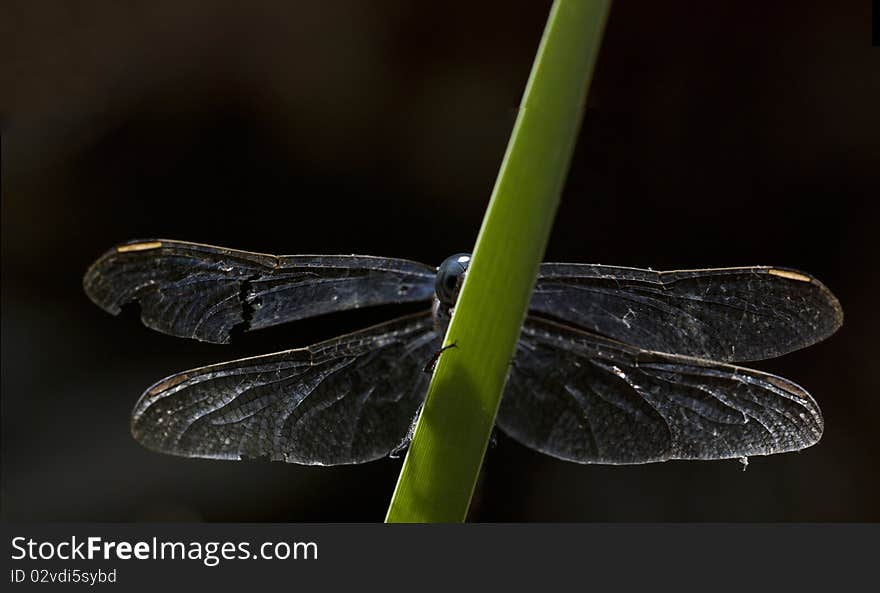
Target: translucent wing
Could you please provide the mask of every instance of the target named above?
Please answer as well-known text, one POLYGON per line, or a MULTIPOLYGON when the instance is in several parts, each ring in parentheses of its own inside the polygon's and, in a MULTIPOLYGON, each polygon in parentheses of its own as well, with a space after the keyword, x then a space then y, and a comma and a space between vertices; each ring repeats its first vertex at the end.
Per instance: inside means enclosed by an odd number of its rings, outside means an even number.
POLYGON ((428 300, 432 298, 435 270, 427 265, 405 260, 366 256, 274 256, 169 240, 149 240, 126 243, 109 250, 90 267, 83 280, 85 291, 94 302, 111 314, 118 314, 123 305, 135 301, 140 304, 142 321, 148 327, 167 334, 218 343, 227 343, 233 330, 252 330, 335 311, 381 304, 428 300))
POLYGON ((770 358, 811 345, 829 336, 842 324, 843 314, 837 299, 823 284, 806 274, 788 269, 764 267, 730 268, 663 272, 596 265, 548 263, 541 266, 530 305, 533 311, 644 349, 726 361, 744 361, 770 358))
POLYGON ((498 425, 504 432, 529 447, 558 458, 583 463, 632 464, 681 459, 708 460, 770 454, 803 449, 819 441, 824 425, 818 406, 804 389, 784 379, 757 371, 689 357, 650 352, 544 320, 530 317, 525 323, 498 416, 498 425))
POLYGON ((225 459, 264 458, 302 464, 334 465, 366 462, 386 456, 403 442, 425 396, 429 376, 422 371, 425 363, 439 347, 440 339, 435 332, 429 312, 406 317, 305 348, 214 365, 174 375, 154 385, 142 395, 133 412, 132 435, 149 449, 181 456, 225 459))

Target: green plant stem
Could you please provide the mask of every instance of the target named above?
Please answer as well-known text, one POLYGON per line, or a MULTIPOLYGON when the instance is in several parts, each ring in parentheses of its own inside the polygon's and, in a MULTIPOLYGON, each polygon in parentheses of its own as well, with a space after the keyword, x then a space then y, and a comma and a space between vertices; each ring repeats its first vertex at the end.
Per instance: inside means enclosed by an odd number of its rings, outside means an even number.
POLYGON ((457 522, 464 521, 487 446, 534 283, 552 225, 582 115, 583 107, 611 0, 556 0, 552 7, 511 136, 473 253, 471 263, 443 343, 458 345, 443 352, 432 377, 424 405, 385 522, 457 522))

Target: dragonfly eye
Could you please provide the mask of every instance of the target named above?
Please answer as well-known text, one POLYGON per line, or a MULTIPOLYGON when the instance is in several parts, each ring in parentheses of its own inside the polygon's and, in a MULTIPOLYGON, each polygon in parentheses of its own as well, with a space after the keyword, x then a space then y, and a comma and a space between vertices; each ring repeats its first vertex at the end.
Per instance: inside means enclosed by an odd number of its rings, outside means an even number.
POLYGON ((470 254, 464 253, 460 253, 447 258, 438 269, 437 276, 435 282, 435 292, 439 300, 446 305, 454 305, 465 274, 470 262, 470 254))

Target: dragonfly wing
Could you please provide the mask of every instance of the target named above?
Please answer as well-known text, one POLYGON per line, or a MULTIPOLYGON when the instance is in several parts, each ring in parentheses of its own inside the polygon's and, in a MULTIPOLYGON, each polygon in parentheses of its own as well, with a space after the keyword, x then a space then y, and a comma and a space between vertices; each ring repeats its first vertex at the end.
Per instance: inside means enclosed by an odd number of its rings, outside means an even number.
POLYGON ((406 317, 307 347, 200 368, 168 377, 147 390, 134 407, 131 432, 138 441, 152 450, 188 457, 227 459, 263 458, 294 463, 328 465, 360 463, 386 456, 403 442, 424 399, 429 377, 423 370, 424 364, 440 346, 440 337, 435 333, 429 312, 406 317))
POLYGON ((785 379, 753 370, 695 358, 647 351, 545 320, 529 317, 525 323, 498 416, 499 428, 526 446, 555 457, 582 463, 632 464, 681 459, 709 460, 771 454, 804 449, 820 440, 824 422, 817 405, 805 390, 785 379))
POLYGON ((118 314, 124 304, 135 302, 140 304, 142 321, 148 327, 167 334, 217 343, 227 343, 233 330, 253 330, 335 311, 381 304, 429 300, 433 297, 434 269, 426 265, 406 260, 366 256, 274 256, 170 240, 132 241, 109 250, 90 267, 83 280, 85 291, 94 302, 111 314, 118 314))
POLYGON ((811 345, 829 336, 842 324, 843 316, 839 302, 829 290, 812 276, 789 269, 764 267, 729 268, 663 272, 596 265, 549 263, 541 266, 530 305, 532 311, 645 349, 733 362, 771 358, 811 345))

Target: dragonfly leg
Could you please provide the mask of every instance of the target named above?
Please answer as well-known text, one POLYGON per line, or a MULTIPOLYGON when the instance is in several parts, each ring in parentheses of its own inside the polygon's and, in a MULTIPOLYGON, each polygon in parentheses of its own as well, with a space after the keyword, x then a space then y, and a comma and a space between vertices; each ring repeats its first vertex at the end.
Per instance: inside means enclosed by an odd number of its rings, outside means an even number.
POLYGON ((432 373, 438 361, 440 356, 443 352, 452 348, 457 348, 457 341, 442 347, 437 351, 434 354, 424 367, 423 372, 428 373, 432 373))

